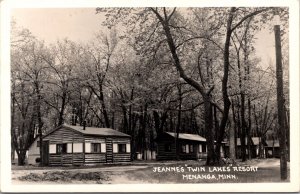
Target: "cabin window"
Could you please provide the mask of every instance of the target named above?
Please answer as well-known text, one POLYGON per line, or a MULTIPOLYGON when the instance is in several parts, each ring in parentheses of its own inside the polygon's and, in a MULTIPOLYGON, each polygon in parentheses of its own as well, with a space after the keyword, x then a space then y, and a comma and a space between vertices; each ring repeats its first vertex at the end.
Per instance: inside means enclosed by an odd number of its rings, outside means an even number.
POLYGON ((202 152, 206 152, 206 145, 203 144, 202 147, 202 152))
POLYGON ((194 151, 194 145, 189 145, 189 149, 190 153, 193 153, 194 151))
POLYGON ((165 152, 171 152, 171 144, 169 143, 167 144, 165 144, 165 152))
POLYGON ((181 149, 182 153, 184 153, 186 152, 186 146, 184 145, 182 145, 182 151, 181 149))
POLYGON ((118 152, 121 153, 126 153, 126 144, 118 144, 118 152))
POLYGON ((130 153, 130 144, 113 144, 113 153, 130 153))
POLYGON ((67 144, 65 143, 63 144, 57 144, 56 147, 56 153, 59 154, 63 154, 67 153, 67 144))
POLYGON ((100 153, 101 151, 101 144, 99 143, 91 143, 91 152, 94 153, 100 153))
POLYGON ((185 144, 183 145, 182 146, 182 153, 189 153, 189 144, 185 144))

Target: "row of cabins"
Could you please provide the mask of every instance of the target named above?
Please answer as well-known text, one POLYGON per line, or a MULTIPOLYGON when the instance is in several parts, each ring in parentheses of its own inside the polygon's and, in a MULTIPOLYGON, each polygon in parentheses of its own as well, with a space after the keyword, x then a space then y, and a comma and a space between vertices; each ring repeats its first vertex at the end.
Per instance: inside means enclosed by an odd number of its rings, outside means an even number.
MULTIPOLYGON (((258 137, 251 137, 250 142, 251 157, 254 158, 260 157, 261 156, 265 158, 272 158, 274 157, 279 158, 280 156, 280 152, 279 141, 277 140, 267 140, 265 141, 258 137), (261 151, 264 153, 260 153, 260 146, 264 149, 261 149, 261 151)), ((237 138, 236 145, 236 156, 238 159, 241 158, 242 153, 241 152, 241 142, 240 138, 237 138)), ((225 152, 226 154, 229 153, 229 145, 228 141, 225 145, 225 152)), ((248 140, 249 139, 245 138, 245 143, 247 147, 248 144, 248 140)), ((249 154, 247 148, 246 151, 246 155, 248 156, 249 154)))
MULTIPOLYGON (((131 162, 131 137, 128 135, 112 129, 87 127, 77 126, 64 124, 59 127, 51 131, 43 136, 43 165, 57 166, 66 165, 93 165, 101 163, 110 163, 131 162)), ((206 139, 196 134, 190 134, 180 133, 178 139, 181 150, 179 154, 179 159, 189 159, 193 160, 206 158, 206 139)), ((175 143, 176 133, 165 132, 156 138, 157 146, 156 160, 171 160, 176 159, 176 150, 175 143)), ((28 155, 28 164, 36 164, 40 161, 39 144, 38 137, 30 147, 28 155)))
MULTIPOLYGON (((55 166, 74 165, 94 165, 102 163, 114 163, 129 162, 132 160, 131 147, 131 137, 128 135, 112 129, 104 128, 85 127, 63 124, 43 136, 43 165, 55 166)), ((196 134, 179 133, 178 140, 178 144, 180 149, 178 155, 178 159, 185 160, 192 160, 205 159, 207 156, 206 139, 196 134)), ((176 133, 168 132, 164 132, 156 138, 157 148, 156 160, 172 160, 177 159, 176 146, 175 141, 176 137, 176 133)), ((40 162, 39 144, 38 137, 30 147, 28 154, 28 164, 34 165, 40 162)), ((223 142, 221 149, 221 157, 227 157, 228 149, 226 142, 223 142)), ((257 141, 252 138, 253 146, 253 152, 256 152, 257 146, 256 147, 257 141)), ((269 149, 266 151, 270 156, 274 156, 274 145, 271 151, 269 149)), ((239 139, 238 142, 238 151, 240 146, 239 139)))

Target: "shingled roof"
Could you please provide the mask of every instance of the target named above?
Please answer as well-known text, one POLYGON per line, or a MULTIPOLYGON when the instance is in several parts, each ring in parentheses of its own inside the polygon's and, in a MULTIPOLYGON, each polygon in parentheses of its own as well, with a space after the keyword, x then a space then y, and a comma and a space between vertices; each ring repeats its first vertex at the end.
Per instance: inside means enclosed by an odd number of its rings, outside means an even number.
POLYGON ((85 127, 85 130, 83 130, 83 126, 78 126, 72 125, 64 124, 51 131, 47 134, 44 136, 46 136, 55 131, 61 128, 66 128, 77 131, 78 132, 85 135, 89 135, 106 136, 111 136, 126 137, 130 137, 130 135, 128 135, 119 131, 113 129, 107 128, 103 128, 89 127, 85 127))

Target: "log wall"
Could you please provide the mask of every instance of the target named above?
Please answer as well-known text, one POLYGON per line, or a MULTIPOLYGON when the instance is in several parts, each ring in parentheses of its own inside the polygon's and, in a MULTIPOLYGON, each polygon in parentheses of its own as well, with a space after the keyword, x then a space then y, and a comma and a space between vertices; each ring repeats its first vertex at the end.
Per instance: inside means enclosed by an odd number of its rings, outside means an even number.
POLYGON ((110 163, 127 162, 131 161, 131 151, 124 153, 113 153, 113 144, 130 144, 130 138, 124 137, 108 137, 102 136, 84 135, 76 131, 64 128, 61 128, 48 135, 48 136, 44 137, 44 141, 49 141, 49 146, 53 147, 57 144, 67 143, 68 150, 67 148, 68 153, 59 154, 55 153, 49 153, 49 166, 57 166, 80 165, 90 165, 104 163, 110 163), (97 153, 87 153, 85 147, 85 143, 98 143, 105 144, 106 146, 105 152, 97 153), (83 153, 74 153, 74 143, 82 143, 83 148, 82 149, 83 153))
MULTIPOLYGON (((207 157, 206 153, 200 152, 199 149, 199 144, 201 144, 197 142, 185 141, 180 141, 179 144, 179 159, 184 160, 190 160, 203 159, 207 157), (182 152, 182 145, 186 145, 186 144, 195 146, 193 148, 193 152, 186 153, 182 152)), ((157 142, 157 154, 156 159, 159 160, 175 160, 176 158, 176 150, 175 141, 165 140, 166 141, 161 141, 157 142), (165 145, 167 144, 171 145, 171 149, 170 151, 166 151, 165 149, 165 145)))
POLYGON ((159 160, 172 160, 176 159, 176 147, 174 142, 168 141, 164 141, 166 142, 158 142, 157 145, 157 154, 156 159, 159 160), (165 144, 170 144, 171 148, 171 151, 165 151, 165 144))
MULTIPOLYGON (((113 161, 114 163, 125 162, 130 162, 131 160, 131 150, 127 150, 127 146, 126 149, 126 153, 113 153, 112 151, 113 155, 113 161)), ((115 144, 130 144, 130 138, 118 137, 114 137, 116 138, 112 138, 112 145, 115 144)))

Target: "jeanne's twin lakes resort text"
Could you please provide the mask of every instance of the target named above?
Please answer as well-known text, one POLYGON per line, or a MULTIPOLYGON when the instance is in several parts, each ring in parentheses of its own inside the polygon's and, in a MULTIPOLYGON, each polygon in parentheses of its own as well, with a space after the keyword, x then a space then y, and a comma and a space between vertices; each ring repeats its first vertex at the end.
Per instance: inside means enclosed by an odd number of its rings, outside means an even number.
POLYGON ((156 173, 168 173, 168 172, 181 174, 183 180, 202 179, 214 179, 218 180, 227 179, 238 179, 238 176, 234 173, 238 172, 245 173, 257 172, 259 167, 255 166, 237 166, 215 167, 206 167, 200 166, 202 167, 188 166, 186 165, 184 166, 161 167, 153 167, 153 172, 156 173))

